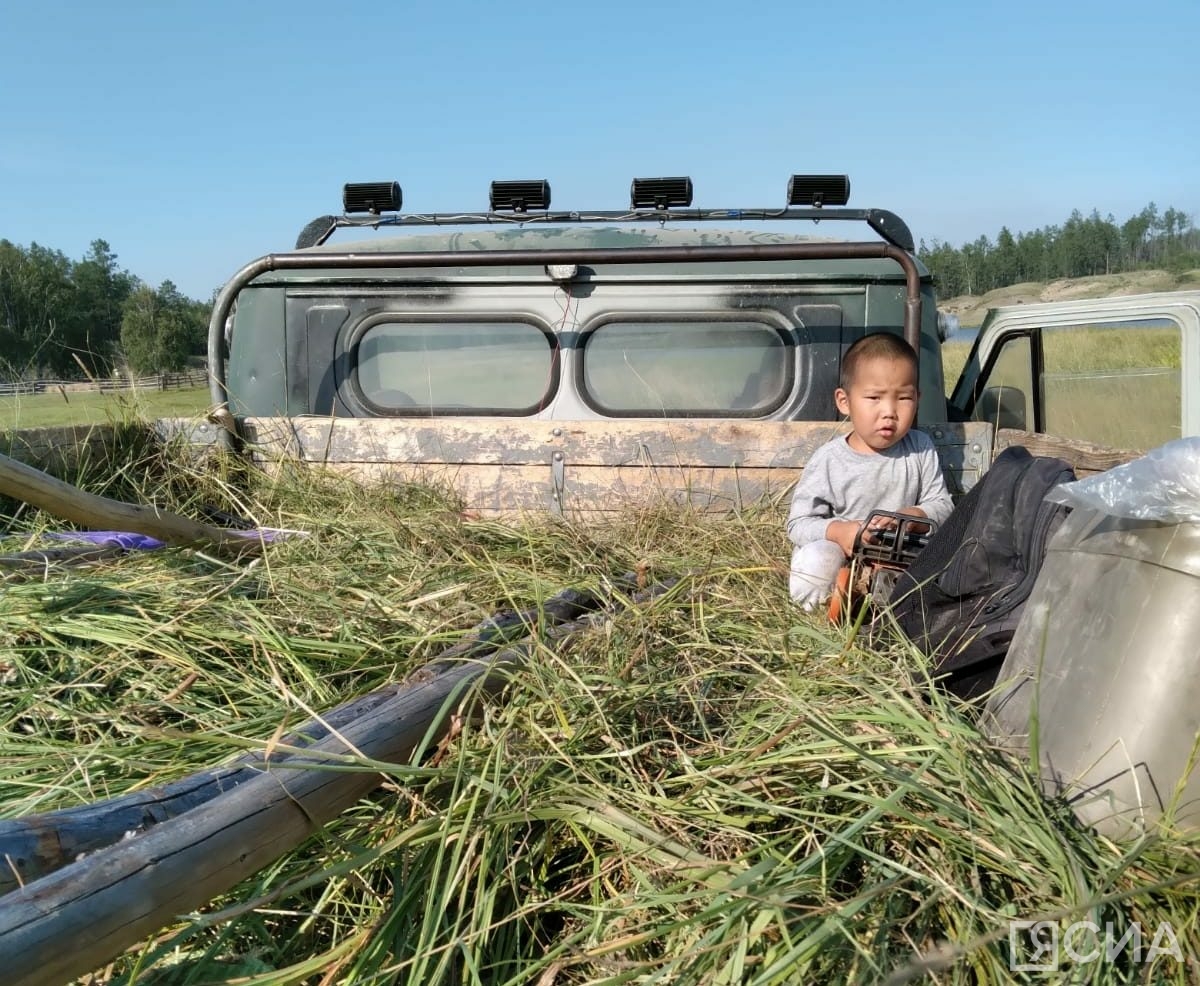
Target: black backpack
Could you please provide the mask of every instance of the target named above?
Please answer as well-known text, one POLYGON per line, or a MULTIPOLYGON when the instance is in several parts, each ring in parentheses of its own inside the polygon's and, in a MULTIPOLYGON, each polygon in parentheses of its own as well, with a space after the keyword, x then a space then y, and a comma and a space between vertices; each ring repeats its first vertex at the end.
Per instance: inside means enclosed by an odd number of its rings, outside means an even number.
POLYGON ((1000 454, 982 478, 961 500, 906 571, 900 574, 890 598, 894 618, 905 635, 933 659, 937 684, 961 698, 973 699, 988 691, 994 684, 1044 558, 1047 543, 1071 508, 1043 500, 1047 492, 1058 484, 1076 479, 1070 464, 1059 458, 1033 456, 1023 447, 1011 447, 1000 454))

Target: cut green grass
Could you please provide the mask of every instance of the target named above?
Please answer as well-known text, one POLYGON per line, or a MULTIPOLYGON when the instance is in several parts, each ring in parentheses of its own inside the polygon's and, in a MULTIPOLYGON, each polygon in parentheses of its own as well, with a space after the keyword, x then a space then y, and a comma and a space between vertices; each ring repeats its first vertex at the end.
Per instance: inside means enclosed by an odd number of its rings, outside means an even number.
MULTIPOLYGON (((208 503, 270 525, 309 530, 310 537, 276 544, 256 566, 230 567, 181 550, 138 554, 101 567, 6 585, 0 616, 0 813, 9 818, 109 797, 215 765, 289 724, 405 675, 497 609, 526 609, 566 585, 586 586, 642 564, 649 580, 691 569, 688 600, 623 611, 593 629, 541 648, 498 698, 486 701, 437 759, 393 766, 383 787, 310 840, 197 914, 178 918, 91 983, 166 986, 301 984, 861 983, 1042 981, 1009 969, 1008 921, 1039 919, 1177 928, 1185 961, 1160 956, 1150 967, 1119 959, 1061 971, 1099 983, 1192 983, 1198 958, 1190 933, 1200 915, 1200 836, 1165 835, 1117 846, 1078 826, 1020 766, 1000 760, 961 711, 927 691, 921 657, 898 645, 868 646, 794 611, 786 597, 782 500, 719 519, 672 508, 627 513, 603 526, 585 528, 547 518, 511 524, 464 517, 453 498, 423 487, 364 488, 307 473, 234 482, 237 471, 215 457, 202 467, 154 453, 113 465, 127 492, 187 514, 208 503)), ((55 520, 30 512, 6 540, 21 547, 55 520)))

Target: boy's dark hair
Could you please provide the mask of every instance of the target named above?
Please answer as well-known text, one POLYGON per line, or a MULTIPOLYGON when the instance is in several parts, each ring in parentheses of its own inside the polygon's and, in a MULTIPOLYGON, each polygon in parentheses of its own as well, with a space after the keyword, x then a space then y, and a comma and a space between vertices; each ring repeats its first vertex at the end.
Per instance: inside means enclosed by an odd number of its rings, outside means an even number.
POLYGON ((918 370, 918 357, 909 343, 902 337, 890 332, 876 332, 865 335, 851 345, 842 358, 839 383, 840 388, 848 391, 855 378, 860 361, 874 359, 903 360, 909 362, 916 377, 918 370))

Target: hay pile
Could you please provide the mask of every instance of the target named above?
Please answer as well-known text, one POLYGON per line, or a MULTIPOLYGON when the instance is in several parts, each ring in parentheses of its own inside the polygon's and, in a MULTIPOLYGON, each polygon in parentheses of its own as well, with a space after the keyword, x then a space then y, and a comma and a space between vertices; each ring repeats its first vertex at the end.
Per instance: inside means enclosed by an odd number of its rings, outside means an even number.
MULTIPOLYGON (((85 982, 193 986, 198 984, 853 983, 1041 981, 1038 973, 1013 973, 1008 921, 1022 919, 1144 929, 1143 951, 1074 968, 1098 982, 1196 982, 1200 839, 1164 838, 1118 847, 1075 825, 1068 811, 1043 799, 1026 773, 991 753, 968 719, 926 689, 920 656, 900 647, 873 650, 789 607, 782 568, 784 503, 767 503, 738 517, 710 518, 668 509, 630 513, 588 529, 542 517, 511 524, 468 518, 439 491, 416 487, 365 490, 327 478, 239 478, 219 463, 200 468, 155 459, 121 467, 126 493, 197 517, 205 504, 311 536, 274 544, 260 561, 239 565, 176 549, 132 554, 104 565, 7 582, 0 611, 0 806, 8 818, 94 801, 186 775, 268 742, 278 728, 406 675, 495 611, 528 609, 565 586, 597 587, 632 569, 649 581, 688 572, 680 592, 645 607, 621 607, 589 630, 540 645, 498 698, 486 700, 432 756, 388 770, 385 785, 313 839, 199 914, 184 917, 85 982), (1177 931, 1182 958, 1146 954, 1153 931, 1166 921, 1177 931)), ((21 547, 56 520, 24 511, 9 522, 8 547, 21 547)))

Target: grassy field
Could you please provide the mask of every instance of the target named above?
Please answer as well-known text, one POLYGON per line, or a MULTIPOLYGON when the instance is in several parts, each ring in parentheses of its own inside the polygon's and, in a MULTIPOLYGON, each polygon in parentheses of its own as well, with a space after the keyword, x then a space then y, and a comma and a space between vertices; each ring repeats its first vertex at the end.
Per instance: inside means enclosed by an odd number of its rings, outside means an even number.
POLYGON ((82 424, 101 424, 133 418, 186 417, 202 415, 210 403, 208 387, 165 390, 145 390, 101 393, 95 392, 52 392, 34 395, 0 398, 0 430, 82 424))
POLYGON ((970 354, 972 343, 963 341, 944 342, 941 349, 943 362, 944 381, 947 398, 951 395, 952 391, 960 376, 970 354))
MULTIPOLYGON (((1010 972, 1009 920, 1039 920, 1178 929, 1183 961, 1161 954, 1145 965, 1124 957, 1063 969, 1056 981, 1192 983, 1200 972, 1194 929, 1200 916, 1200 836, 1165 833, 1120 846, 1079 827, 1063 807, 1042 797, 1024 766, 1000 759, 964 712, 928 690, 922 657, 896 642, 871 645, 789 606, 783 566, 785 502, 768 502, 734 517, 708 518, 678 510, 640 511, 587 530, 543 517, 510 524, 468 518, 441 492, 406 485, 369 490, 311 476, 234 483, 220 458, 200 468, 156 456, 113 465, 106 491, 194 515, 207 504, 312 535, 273 546, 261 564, 230 566, 184 550, 136 553, 92 570, 55 571, 6 585, 0 616, 0 814, 8 818, 84 803, 177 778, 269 741, 277 726, 402 677, 498 609, 527 609, 565 585, 593 586, 640 566, 649 580, 690 572, 678 595, 644 609, 618 608, 607 621, 561 642, 543 641, 529 665, 432 760, 387 768, 388 785, 293 852, 197 914, 182 917, 83 986, 486 984, 681 983, 1043 983, 1042 974, 1010 972)), ((54 520, 28 511, 8 533, 9 549, 23 548, 54 520)))
MULTIPOLYGON (((1043 333, 1046 432, 1121 448, 1148 449, 1181 435, 1180 335, 1177 329, 1137 327, 1085 327, 1057 329, 1043 333), (1138 408, 1136 416, 1126 413, 1128 408, 1138 408)), ((949 397, 970 353, 972 342, 952 341, 942 345, 946 392, 949 397)), ((1031 387, 1027 372, 1015 374, 1011 366, 989 381, 1026 391, 1031 387)), ((1028 365, 1027 347, 1015 351, 1015 363, 1028 365)), ((1032 428, 1032 411, 1028 411, 1028 426, 1032 428)))

